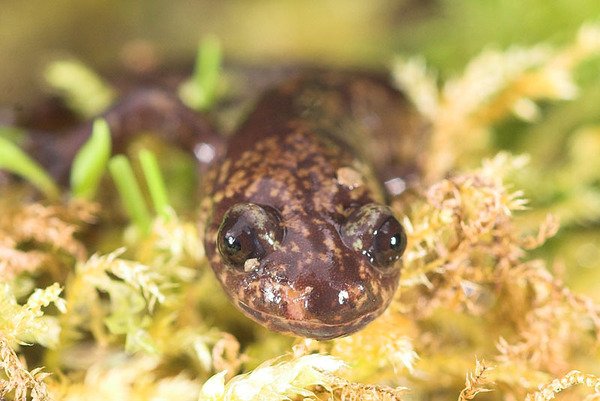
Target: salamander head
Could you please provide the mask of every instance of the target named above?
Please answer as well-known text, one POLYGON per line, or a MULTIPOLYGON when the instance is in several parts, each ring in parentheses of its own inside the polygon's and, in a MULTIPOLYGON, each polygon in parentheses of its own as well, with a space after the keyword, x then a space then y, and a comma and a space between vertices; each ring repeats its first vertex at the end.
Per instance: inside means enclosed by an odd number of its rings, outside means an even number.
POLYGON ((214 223, 213 233, 215 242, 207 241, 207 249, 213 268, 228 294, 242 311, 255 320, 273 330, 318 339, 329 339, 349 334, 358 330, 383 312, 390 302, 397 287, 400 271, 400 258, 406 246, 406 237, 403 229, 387 206, 370 203, 355 208, 341 218, 339 214, 319 213, 286 207, 280 209, 255 203, 243 202, 230 206, 218 223, 214 223))

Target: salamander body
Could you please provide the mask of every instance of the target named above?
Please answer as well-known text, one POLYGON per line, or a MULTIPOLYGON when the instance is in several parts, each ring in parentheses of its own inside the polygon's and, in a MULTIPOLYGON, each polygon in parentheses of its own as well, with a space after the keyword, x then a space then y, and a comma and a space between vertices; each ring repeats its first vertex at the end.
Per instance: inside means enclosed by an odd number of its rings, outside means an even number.
MULTIPOLYGON (((207 227, 205 248, 212 267, 228 295, 245 314, 273 330, 320 339, 329 339, 353 333, 382 313, 391 301, 398 285, 401 268, 400 258, 406 246, 406 236, 403 228, 385 203, 386 195, 373 166, 366 158, 378 151, 361 145, 385 135, 389 137, 402 133, 385 131, 401 130, 416 124, 417 115, 406 112, 407 106, 400 94, 379 80, 366 76, 329 73, 299 77, 285 82, 267 92, 229 142, 223 161, 215 168, 215 178, 210 195, 213 203, 211 220, 207 227)), ((390 157, 380 151, 380 158, 390 157)))

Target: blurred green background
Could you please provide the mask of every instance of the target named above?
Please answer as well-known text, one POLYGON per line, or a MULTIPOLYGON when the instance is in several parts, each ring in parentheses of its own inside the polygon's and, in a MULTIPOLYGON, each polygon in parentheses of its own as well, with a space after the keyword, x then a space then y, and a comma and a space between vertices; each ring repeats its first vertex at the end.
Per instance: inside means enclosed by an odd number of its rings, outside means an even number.
POLYGON ((214 33, 222 40, 226 54, 230 59, 263 64, 296 60, 337 65, 382 65, 395 53, 421 54, 445 76, 457 72, 474 55, 487 46, 503 47, 513 44, 529 44, 544 40, 559 42, 570 37, 581 23, 600 16, 600 3, 596 0, 368 0, 257 0, 189 1, 139 0, 135 1, 63 0, 0 0, 0 105, 24 102, 39 92, 41 69, 48 60, 59 55, 74 56, 96 68, 109 68, 122 63, 125 51, 141 41, 153 44, 160 59, 192 60, 199 37, 207 33, 214 33))

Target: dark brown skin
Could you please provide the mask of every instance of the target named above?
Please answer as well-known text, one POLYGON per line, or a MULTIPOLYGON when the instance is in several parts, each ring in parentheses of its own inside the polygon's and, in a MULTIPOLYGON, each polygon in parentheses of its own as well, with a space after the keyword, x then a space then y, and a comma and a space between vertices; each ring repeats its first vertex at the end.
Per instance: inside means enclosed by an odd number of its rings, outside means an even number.
MULTIPOLYGON (((384 80, 365 74, 319 72, 292 78, 267 91, 226 146, 203 117, 193 114, 174 97, 161 90, 134 91, 106 114, 117 144, 141 129, 157 131, 182 147, 194 150, 209 178, 207 195, 211 205, 211 216, 207 223, 204 244, 211 266, 227 294, 242 312, 259 323, 275 331, 323 340, 347 335, 358 330, 381 314, 390 303, 398 285, 401 267, 400 257, 406 245, 405 231, 385 203, 387 194, 379 181, 400 177, 407 182, 419 176, 427 125, 402 96, 384 80), (199 149, 214 151, 214 158, 204 159, 199 149)), ((76 150, 89 134, 89 126, 73 132, 64 139, 69 146, 54 145, 54 153, 45 150, 46 158, 68 160, 67 167, 53 162, 55 175, 65 174, 76 150)))

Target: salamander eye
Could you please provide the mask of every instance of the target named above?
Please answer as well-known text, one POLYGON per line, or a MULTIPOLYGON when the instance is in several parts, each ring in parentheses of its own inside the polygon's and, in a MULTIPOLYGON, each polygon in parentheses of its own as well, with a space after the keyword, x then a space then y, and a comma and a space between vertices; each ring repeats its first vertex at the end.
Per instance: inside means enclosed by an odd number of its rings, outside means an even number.
POLYGON ((393 215, 388 207, 375 204, 367 204, 352 213, 341 230, 342 239, 346 245, 365 256, 371 264, 384 272, 389 271, 404 252, 407 244, 407 238, 403 227, 393 215))
POLYGON ((231 207, 225 215, 218 231, 217 243, 219 251, 225 262, 230 266, 241 269, 245 269, 245 262, 250 259, 261 259, 274 249, 282 239, 283 233, 277 214, 273 209, 250 203, 240 203, 231 207))
POLYGON ((391 216, 372 234, 374 235, 373 248, 373 255, 377 265, 382 267, 386 266, 390 266, 400 258, 406 249, 407 239, 405 232, 402 226, 395 217, 391 216))

